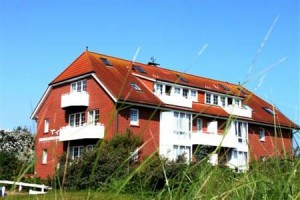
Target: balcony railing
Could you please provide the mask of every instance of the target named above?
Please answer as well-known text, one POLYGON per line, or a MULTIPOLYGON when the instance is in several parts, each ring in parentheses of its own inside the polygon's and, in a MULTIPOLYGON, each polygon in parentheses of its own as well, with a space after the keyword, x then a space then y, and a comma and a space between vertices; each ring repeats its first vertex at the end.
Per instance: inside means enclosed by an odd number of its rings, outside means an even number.
POLYGON ((79 139, 99 139, 104 138, 104 130, 105 128, 103 124, 101 124, 97 123, 96 125, 92 124, 82 126, 78 127, 65 126, 60 129, 59 138, 60 141, 81 140, 79 139))
POLYGON ((228 113, 228 114, 238 116, 250 118, 252 118, 252 109, 242 108, 238 106, 229 105, 223 109, 228 113))
POLYGON ((172 96, 164 95, 160 95, 162 96, 158 96, 163 102, 167 104, 179 106, 184 107, 192 108, 192 99, 188 99, 184 98, 185 97, 170 95, 172 96))
POLYGON ((194 132, 191 134, 191 138, 192 144, 196 144, 212 146, 219 146, 232 148, 236 148, 237 144, 237 139, 235 135, 228 133, 225 136, 224 134, 222 135, 216 133, 208 132, 194 132))
POLYGON ((89 106, 89 94, 86 92, 70 92, 72 93, 67 93, 62 95, 61 98, 61 108, 63 108, 75 106, 89 106))

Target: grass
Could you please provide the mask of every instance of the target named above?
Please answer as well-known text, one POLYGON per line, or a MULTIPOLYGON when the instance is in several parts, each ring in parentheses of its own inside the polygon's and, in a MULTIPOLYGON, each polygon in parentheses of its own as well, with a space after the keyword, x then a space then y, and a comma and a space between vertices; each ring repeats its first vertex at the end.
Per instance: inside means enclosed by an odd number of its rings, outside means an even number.
POLYGON ((44 195, 34 195, 22 194, 10 195, 3 199, 12 200, 52 200, 56 199, 73 200, 81 200, 85 199, 96 200, 101 199, 106 200, 104 199, 111 200, 140 200, 141 198, 137 196, 128 194, 122 194, 116 195, 111 193, 91 192, 86 191, 74 192, 65 192, 61 193, 60 191, 51 191, 44 195))

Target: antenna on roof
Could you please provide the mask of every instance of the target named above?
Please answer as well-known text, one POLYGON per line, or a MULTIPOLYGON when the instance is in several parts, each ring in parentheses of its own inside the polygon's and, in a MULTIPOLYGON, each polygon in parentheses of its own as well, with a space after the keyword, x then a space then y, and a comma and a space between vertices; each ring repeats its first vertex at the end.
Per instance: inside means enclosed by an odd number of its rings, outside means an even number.
POLYGON ((88 51, 88 46, 86 46, 86 51, 88 51))
POLYGON ((150 58, 151 62, 148 62, 148 65, 152 65, 154 66, 161 65, 155 62, 156 60, 153 56, 150 58))

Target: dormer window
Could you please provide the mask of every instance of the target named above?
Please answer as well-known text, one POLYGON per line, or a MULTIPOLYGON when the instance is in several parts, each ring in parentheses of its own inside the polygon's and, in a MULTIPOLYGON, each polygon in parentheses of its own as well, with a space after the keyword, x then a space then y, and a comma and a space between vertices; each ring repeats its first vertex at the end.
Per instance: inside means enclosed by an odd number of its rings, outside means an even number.
POLYGON ((100 60, 107 66, 112 66, 111 62, 107 59, 102 57, 100 57, 100 60))
POLYGON ((213 103, 214 105, 218 105, 218 95, 213 95, 213 103))
POLYGON ((71 92, 81 92, 86 91, 86 80, 81 80, 79 81, 78 81, 71 83, 71 92))
POLYGON ((207 93, 206 94, 206 104, 211 104, 211 94, 207 93))

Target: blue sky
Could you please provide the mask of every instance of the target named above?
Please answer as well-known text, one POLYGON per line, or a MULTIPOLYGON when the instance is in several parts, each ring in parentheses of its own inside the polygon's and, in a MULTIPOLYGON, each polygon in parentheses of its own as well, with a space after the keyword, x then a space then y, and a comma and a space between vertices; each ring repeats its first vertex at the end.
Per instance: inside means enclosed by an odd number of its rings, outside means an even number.
POLYGON ((297 0, 278 0, 274 1, 256 0, 230 0, 218 1, 214 0, 184 1, 175 0, 161 1, 155 0, 149 1, 117 0, 91 1, 86 0, 58 1, 27 1, 1 0, 0 6, 0 129, 12 129, 20 125, 35 129, 35 123, 28 118, 51 81, 89 46, 89 50, 122 58, 132 59, 139 47, 140 50, 136 60, 142 62, 148 62, 152 56, 164 67, 202 76, 234 83, 243 82, 250 77, 249 81, 244 85, 249 89, 268 101, 275 104, 281 111, 294 121, 300 124, 299 113, 300 96, 299 77, 299 44, 299 4, 297 0), (266 73, 260 73, 267 68, 266 73))

